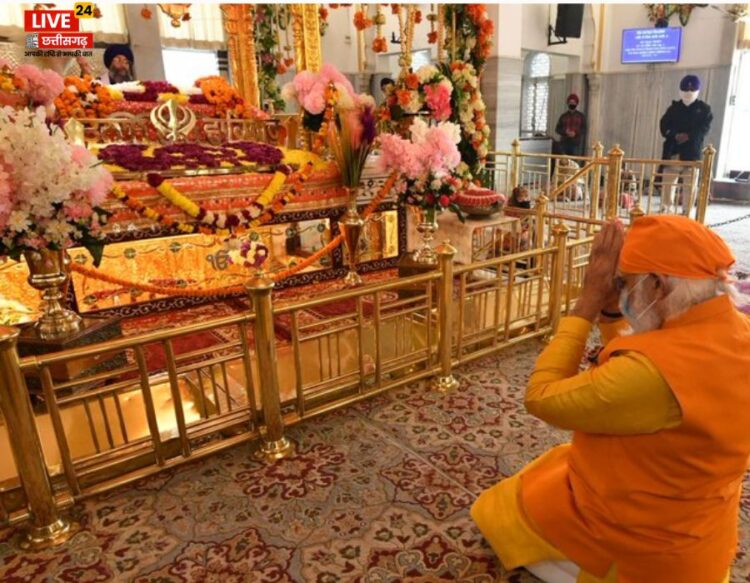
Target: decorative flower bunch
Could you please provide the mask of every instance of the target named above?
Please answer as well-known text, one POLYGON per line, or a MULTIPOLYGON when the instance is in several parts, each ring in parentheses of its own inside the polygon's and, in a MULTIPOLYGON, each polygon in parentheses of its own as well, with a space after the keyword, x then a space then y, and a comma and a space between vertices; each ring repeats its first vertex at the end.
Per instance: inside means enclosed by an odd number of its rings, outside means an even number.
POLYGON ((373 40, 372 47, 374 53, 386 53, 388 49, 387 41, 383 34, 383 27, 385 24, 385 16, 382 11, 382 6, 379 4, 376 5, 376 15, 373 21, 376 27, 376 35, 373 40))
POLYGON ((99 159, 106 163, 131 171, 142 172, 164 171, 180 168, 196 169, 201 168, 237 167, 251 164, 257 164, 265 166, 274 166, 280 164, 283 158, 283 152, 274 146, 261 143, 241 141, 242 142, 229 142, 222 145, 212 146, 192 143, 174 144, 151 149, 141 144, 114 144, 106 146, 99 151, 99 159))
POLYGON ((68 76, 64 80, 64 89, 55 100, 55 105, 62 118, 105 118, 115 111, 116 107, 114 102, 117 97, 123 97, 118 91, 113 92, 110 88, 88 75, 81 77, 68 76))
POLYGON ((232 236, 225 241, 225 245, 229 252, 229 258, 231 262, 247 268, 259 269, 267 259, 269 254, 269 250, 267 246, 251 237, 243 239, 232 236))
POLYGON ((494 24, 488 15, 485 4, 451 4, 445 6, 445 23, 452 22, 455 14, 456 46, 458 51, 453 60, 470 62, 474 67, 478 76, 481 76, 484 65, 491 52, 494 30, 494 24))
POLYGON ((436 121, 447 121, 452 115, 451 96, 453 92, 453 85, 447 75, 434 65, 424 65, 415 72, 400 78, 397 88, 388 98, 391 119, 400 119, 404 113, 414 114, 426 109, 436 121))
POLYGON ((139 102, 156 102, 160 93, 179 93, 179 89, 170 83, 163 81, 142 81, 131 89, 122 91, 125 100, 139 102))
POLYGON ((239 117, 250 118, 255 117, 253 108, 247 108, 237 89, 230 85, 226 79, 220 76, 212 76, 199 79, 195 82, 195 86, 201 89, 203 95, 209 103, 215 107, 217 116, 223 117, 227 115, 234 117, 239 117))
MULTIPOLYGON (((358 96, 355 100, 353 107, 344 108, 338 100, 336 110, 337 118, 336 123, 327 123, 329 142, 341 174, 343 185, 352 188, 357 187, 360 183, 361 175, 377 134, 374 102, 370 96, 358 96)), ((332 92, 337 91, 334 87, 330 87, 332 92)))
POLYGON ((53 71, 39 68, 33 65, 20 65, 14 69, 7 61, 0 59, 0 105, 25 106, 37 107, 42 106, 48 109, 48 116, 52 114, 51 107, 55 99, 63 90, 63 82, 62 77, 53 71))
POLYGON ((457 104, 457 113, 452 119, 460 124, 462 131, 462 141, 459 147, 463 161, 470 169, 474 177, 481 171, 488 153, 488 144, 490 129, 485 117, 486 107, 482 98, 479 86, 479 79, 474 68, 470 63, 460 62, 455 62, 450 65, 451 76, 455 90, 455 100, 457 104))
POLYGON ((69 144, 60 128, 47 126, 44 108, 17 110, 4 106, 0 111, 0 245, 0 255, 8 255, 17 260, 23 251, 43 249, 63 249, 76 245, 87 247, 98 266, 103 248, 101 228, 107 221, 108 213, 100 207, 113 185, 112 176, 98 164, 95 156, 83 147, 69 144))
POLYGON ((409 140, 390 134, 380 135, 380 165, 382 170, 399 172, 399 178, 394 188, 403 203, 422 207, 431 214, 446 209, 456 212, 460 216, 460 212, 455 203, 456 194, 463 187, 464 181, 454 173, 461 160, 457 145, 461 138, 460 129, 456 124, 445 122, 430 128, 424 120, 416 118, 410 128, 411 135, 409 140))

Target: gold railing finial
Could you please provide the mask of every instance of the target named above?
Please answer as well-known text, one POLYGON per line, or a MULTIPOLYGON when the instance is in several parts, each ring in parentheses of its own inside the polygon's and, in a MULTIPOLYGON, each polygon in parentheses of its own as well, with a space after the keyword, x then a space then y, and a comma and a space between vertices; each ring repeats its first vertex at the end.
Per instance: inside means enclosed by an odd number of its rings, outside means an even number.
POLYGON ((440 374, 432 379, 432 386, 434 390, 443 393, 451 392, 459 387, 459 382, 452 373, 453 359, 453 310, 448 307, 452 305, 454 280, 453 273, 453 261, 457 250, 447 240, 436 249, 438 257, 439 268, 442 274, 439 284, 438 294, 439 304, 439 341, 438 352, 440 367, 440 374))

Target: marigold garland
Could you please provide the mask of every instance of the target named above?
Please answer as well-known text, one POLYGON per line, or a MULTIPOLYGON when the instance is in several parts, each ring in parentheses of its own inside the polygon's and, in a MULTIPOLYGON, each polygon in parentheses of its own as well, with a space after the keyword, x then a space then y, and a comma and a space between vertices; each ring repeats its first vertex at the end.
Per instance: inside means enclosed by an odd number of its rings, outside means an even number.
POLYGON ((65 90, 55 99, 54 103, 59 114, 64 118, 106 118, 115 111, 116 107, 114 97, 108 87, 88 75, 82 77, 69 76, 64 79, 65 90))
MULTIPOLYGON (((205 297, 241 293, 245 291, 243 286, 238 285, 201 290, 186 290, 182 288, 158 286, 133 282, 127 280, 102 273, 95 269, 72 263, 70 269, 90 278, 127 288, 140 290, 145 292, 166 295, 194 297, 205 297)), ((338 235, 324 247, 301 262, 280 272, 275 273, 270 276, 273 281, 277 282, 291 276, 308 267, 333 250, 343 242, 343 235, 338 235)), ((392 189, 398 177, 394 172, 387 180, 373 199, 362 213, 363 220, 369 217, 392 189)), ((120 189, 120 193, 126 197, 128 196, 120 189)), ((116 185, 115 190, 119 189, 116 185)))

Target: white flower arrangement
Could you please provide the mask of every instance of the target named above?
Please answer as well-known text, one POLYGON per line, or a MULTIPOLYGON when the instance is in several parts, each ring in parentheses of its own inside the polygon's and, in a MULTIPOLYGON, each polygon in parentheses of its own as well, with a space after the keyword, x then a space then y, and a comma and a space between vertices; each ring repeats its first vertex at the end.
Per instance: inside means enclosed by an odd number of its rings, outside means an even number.
POLYGON ((113 184, 112 177, 87 149, 68 143, 62 129, 47 126, 45 108, 16 110, 10 107, 2 107, 0 111, 0 254, 18 258, 23 251, 46 249, 64 249, 78 244, 88 248, 97 264, 102 255, 101 228, 106 222, 108 214, 100 208, 113 184))

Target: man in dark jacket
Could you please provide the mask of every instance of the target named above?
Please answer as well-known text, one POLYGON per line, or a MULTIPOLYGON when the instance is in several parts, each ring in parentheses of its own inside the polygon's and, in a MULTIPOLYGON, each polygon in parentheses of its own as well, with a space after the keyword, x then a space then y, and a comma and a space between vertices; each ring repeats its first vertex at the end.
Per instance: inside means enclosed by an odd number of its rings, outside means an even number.
MULTIPOLYGON (((695 161, 701 159, 704 139, 710 128, 713 117, 710 106, 698 98, 700 87, 700 79, 694 75, 686 75, 680 83, 681 100, 672 102, 660 121, 660 130, 665 139, 663 147, 662 158, 668 160, 695 161)), ((672 212, 676 210, 677 202, 677 184, 682 178, 683 190, 683 212, 688 216, 692 205, 698 178, 697 170, 690 167, 666 164, 664 170, 661 212, 672 212), (666 186, 670 181, 672 186, 666 186)))
POLYGON ((583 113, 577 110, 579 103, 579 98, 575 93, 568 96, 567 102, 569 111, 562 114, 559 119, 555 131, 560 137, 560 145, 561 153, 572 156, 577 156, 582 154, 582 149, 586 128, 586 119, 583 113))

